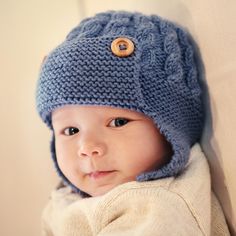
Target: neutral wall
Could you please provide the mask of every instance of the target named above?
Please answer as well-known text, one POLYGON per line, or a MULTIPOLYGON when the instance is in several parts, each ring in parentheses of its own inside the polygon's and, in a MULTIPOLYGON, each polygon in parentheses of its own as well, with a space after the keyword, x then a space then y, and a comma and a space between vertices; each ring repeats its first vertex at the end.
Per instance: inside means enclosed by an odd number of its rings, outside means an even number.
POLYGON ((37 79, 39 67, 42 59, 45 54, 63 40, 68 31, 78 23, 81 18, 92 15, 97 12, 109 9, 137 10, 147 13, 155 13, 180 23, 188 28, 198 42, 206 68, 206 81, 208 85, 210 99, 208 103, 209 110, 202 145, 210 161, 214 187, 225 211, 230 227, 235 229, 236 195, 236 165, 234 145, 236 138, 236 128, 234 120, 236 113, 235 101, 236 97, 236 81, 234 77, 236 69, 235 57, 236 41, 235 15, 236 9, 236 2, 232 0, 223 1, 219 0, 198 1, 188 0, 96 0, 72 0, 68 1, 44 0, 10 0, 6 1, 0 0, 0 19, 1 33, 0 54, 0 78, 1 132, 0 153, 1 157, 0 174, 1 193, 0 198, 0 235, 9 236, 17 235, 24 236, 40 235, 40 217, 41 211, 48 198, 50 190, 54 187, 58 180, 50 159, 49 147, 50 133, 46 127, 37 116, 34 105, 35 84, 37 79))

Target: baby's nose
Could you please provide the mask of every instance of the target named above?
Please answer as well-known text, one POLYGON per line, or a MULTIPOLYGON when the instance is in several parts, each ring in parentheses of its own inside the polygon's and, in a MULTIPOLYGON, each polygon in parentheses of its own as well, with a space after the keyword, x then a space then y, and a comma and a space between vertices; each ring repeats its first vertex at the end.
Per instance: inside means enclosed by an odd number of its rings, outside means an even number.
POLYGON ((97 145, 96 146, 86 145, 87 146, 83 145, 85 146, 79 148, 78 155, 81 157, 91 157, 102 156, 104 155, 104 151, 103 148, 97 145))
POLYGON ((80 140, 78 150, 78 156, 81 157, 100 157, 104 155, 106 151, 106 147, 105 143, 97 140, 96 141, 94 137, 92 140, 84 139, 86 140, 80 140))

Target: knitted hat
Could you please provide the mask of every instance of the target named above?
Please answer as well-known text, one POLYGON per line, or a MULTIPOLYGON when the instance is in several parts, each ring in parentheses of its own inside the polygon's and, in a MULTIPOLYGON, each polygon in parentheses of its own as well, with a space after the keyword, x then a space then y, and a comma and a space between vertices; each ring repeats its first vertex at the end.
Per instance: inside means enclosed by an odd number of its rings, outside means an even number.
MULTIPOLYGON (((137 176, 138 181, 150 180, 177 175, 185 166, 189 157, 190 147, 199 140, 203 126, 203 109, 196 58, 193 41, 186 31, 176 24, 155 15, 148 16, 137 12, 115 11, 108 11, 85 19, 67 35, 65 41, 53 50, 47 57, 41 67, 41 71, 37 86, 37 109, 43 121, 52 129, 51 114, 53 110, 64 105, 72 104, 89 105, 102 105, 129 109, 143 113, 152 118, 157 126, 168 142, 172 145, 173 155, 170 162, 159 169, 137 176)), ((62 173, 57 163, 55 148, 54 133, 51 143, 51 152, 58 172, 66 182, 73 186, 62 173)))

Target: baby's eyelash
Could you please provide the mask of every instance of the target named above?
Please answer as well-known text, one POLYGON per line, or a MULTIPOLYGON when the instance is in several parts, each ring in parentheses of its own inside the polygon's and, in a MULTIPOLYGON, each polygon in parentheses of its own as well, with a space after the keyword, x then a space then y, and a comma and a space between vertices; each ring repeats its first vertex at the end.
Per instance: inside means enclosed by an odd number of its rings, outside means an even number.
MULTIPOLYGON (((131 121, 130 119, 122 117, 118 117, 113 119, 109 122, 109 126, 112 127, 121 127, 125 125, 131 121)), ((68 127, 62 130, 62 134, 67 136, 71 136, 74 135, 79 132, 79 129, 75 127, 71 127, 73 126, 69 127, 68 127)))
POLYGON ((120 127, 126 125, 129 121, 130 123, 130 120, 126 118, 120 117, 116 117, 118 118, 113 119, 109 122, 109 126, 116 127, 120 127))
POLYGON ((62 131, 64 135, 69 136, 73 135, 79 132, 79 129, 75 127, 68 127, 66 128, 62 131))

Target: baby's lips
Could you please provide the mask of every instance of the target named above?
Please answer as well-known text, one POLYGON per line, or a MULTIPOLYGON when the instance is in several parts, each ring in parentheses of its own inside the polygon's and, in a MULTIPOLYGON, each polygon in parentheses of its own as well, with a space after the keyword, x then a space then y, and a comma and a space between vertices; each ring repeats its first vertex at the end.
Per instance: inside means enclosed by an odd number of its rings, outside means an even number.
POLYGON ((111 171, 96 171, 89 173, 89 176, 92 178, 96 179, 97 178, 104 177, 108 175, 113 172, 115 171, 113 170, 111 171))

